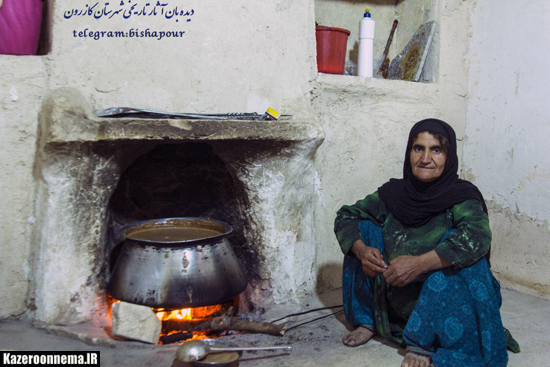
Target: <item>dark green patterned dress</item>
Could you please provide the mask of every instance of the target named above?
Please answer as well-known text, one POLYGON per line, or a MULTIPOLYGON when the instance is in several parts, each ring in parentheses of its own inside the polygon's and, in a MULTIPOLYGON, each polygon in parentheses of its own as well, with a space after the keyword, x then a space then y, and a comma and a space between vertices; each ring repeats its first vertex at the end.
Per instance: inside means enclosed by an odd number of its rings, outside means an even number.
MULTIPOLYGON (((354 205, 344 206, 338 211, 335 223, 335 232, 343 253, 347 254, 355 242, 360 238, 359 225, 360 221, 368 220, 383 227, 382 231, 385 251, 387 257, 390 262, 399 256, 408 255, 418 256, 433 250, 456 267, 465 267, 471 265, 487 254, 489 250, 492 237, 487 214, 483 210, 481 203, 474 199, 465 201, 434 217, 425 225, 417 228, 405 227, 389 213, 376 191, 362 200, 357 201, 354 205), (452 228, 457 230, 440 244, 441 237, 452 228)), ((421 283, 416 282, 403 287, 394 287, 388 285, 391 296, 388 300, 390 305, 403 322, 407 320, 414 307, 422 286, 421 283)))

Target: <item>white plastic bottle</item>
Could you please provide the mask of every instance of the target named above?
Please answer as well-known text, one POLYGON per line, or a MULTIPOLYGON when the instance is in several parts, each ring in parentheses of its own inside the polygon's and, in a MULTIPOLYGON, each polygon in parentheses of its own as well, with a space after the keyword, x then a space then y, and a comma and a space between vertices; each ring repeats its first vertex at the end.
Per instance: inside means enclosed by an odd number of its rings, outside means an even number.
POLYGON ((366 8, 364 15, 364 18, 360 21, 359 28, 358 72, 358 76, 363 77, 373 77, 373 44, 375 32, 375 21, 371 18, 370 9, 366 8))

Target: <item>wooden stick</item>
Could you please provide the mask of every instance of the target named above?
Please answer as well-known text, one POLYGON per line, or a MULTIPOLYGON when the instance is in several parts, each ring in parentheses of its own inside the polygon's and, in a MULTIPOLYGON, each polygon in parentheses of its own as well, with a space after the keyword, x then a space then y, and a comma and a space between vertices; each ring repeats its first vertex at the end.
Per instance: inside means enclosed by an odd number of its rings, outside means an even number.
POLYGON ((380 67, 377 73, 378 75, 382 75, 384 79, 386 79, 388 75, 388 70, 390 61, 389 60, 388 55, 390 46, 392 42, 393 37, 398 24, 398 20, 394 20, 392 27, 383 55, 383 59, 380 67))
POLYGON ((242 331, 254 333, 258 333, 281 336, 286 332, 286 325, 277 325, 269 323, 242 319, 242 318, 226 316, 219 316, 206 321, 176 320, 163 321, 163 331, 165 333, 178 330, 183 331, 202 331, 213 330, 218 331, 227 330, 242 331))

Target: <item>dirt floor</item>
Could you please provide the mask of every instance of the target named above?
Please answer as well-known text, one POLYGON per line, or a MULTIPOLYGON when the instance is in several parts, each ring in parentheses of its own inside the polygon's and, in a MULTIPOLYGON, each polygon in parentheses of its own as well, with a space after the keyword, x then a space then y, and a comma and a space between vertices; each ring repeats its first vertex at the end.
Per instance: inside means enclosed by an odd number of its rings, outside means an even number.
MULTIPOLYGON (((288 331, 281 337, 257 334, 240 334, 224 336, 220 341, 241 346, 259 346, 290 345, 294 349, 290 352, 263 351, 259 352, 244 352, 240 360, 232 365, 245 367, 260 366, 264 367, 287 366, 370 366, 375 367, 400 366, 405 351, 376 337, 366 345, 355 348, 345 347, 340 340, 347 327, 342 311, 338 314, 288 331)), ((71 329, 54 329, 47 330, 34 328, 26 321, 2 321, 0 325, 0 350, 25 351, 100 351, 101 366, 139 367, 144 366, 188 367, 189 365, 175 360, 175 353, 179 344, 153 346, 135 342, 114 341, 101 331, 91 331, 71 329), (84 343, 80 338, 87 339, 84 343)), ((550 301, 512 291, 503 290, 503 298, 502 317, 505 325, 512 333, 523 349, 520 354, 510 354, 509 366, 526 367, 550 366, 550 301)), ((319 295, 298 305, 277 306, 266 311, 267 322, 291 313, 310 310, 315 308, 341 304, 339 290, 319 295)), ((304 316, 293 317, 288 327, 319 316, 331 314, 331 309, 304 316)))

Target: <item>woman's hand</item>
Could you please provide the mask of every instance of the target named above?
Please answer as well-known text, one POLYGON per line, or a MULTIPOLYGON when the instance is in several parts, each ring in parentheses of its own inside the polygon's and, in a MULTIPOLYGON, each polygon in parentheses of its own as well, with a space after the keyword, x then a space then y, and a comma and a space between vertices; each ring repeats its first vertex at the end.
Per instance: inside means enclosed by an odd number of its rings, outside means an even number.
POLYGON ((436 270, 451 266, 452 264, 436 253, 434 250, 419 256, 401 256, 394 259, 388 268, 383 274, 387 282, 395 286, 402 287, 412 282, 420 275, 429 271, 436 270))
POLYGON ((387 270, 383 274, 387 282, 395 286, 402 287, 412 282, 413 281, 424 272, 423 263, 419 256, 400 256, 392 260, 387 270))
POLYGON ((357 240, 352 247, 351 250, 357 257, 361 261, 363 270, 369 277, 374 277, 379 274, 383 274, 387 269, 388 267, 383 260, 383 258, 379 250, 373 247, 368 246, 361 240, 357 240))

